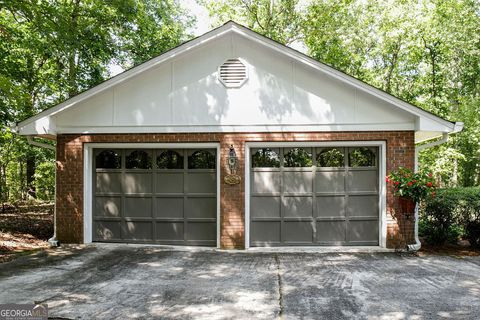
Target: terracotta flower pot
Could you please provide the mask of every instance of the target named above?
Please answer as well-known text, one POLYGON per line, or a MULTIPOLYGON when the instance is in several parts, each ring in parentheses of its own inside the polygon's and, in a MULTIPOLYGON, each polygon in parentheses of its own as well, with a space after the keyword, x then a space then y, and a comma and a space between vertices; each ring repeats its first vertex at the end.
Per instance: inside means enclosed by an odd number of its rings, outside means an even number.
POLYGON ((415 202, 410 198, 403 197, 399 197, 398 199, 401 212, 402 213, 406 213, 413 214, 415 211, 415 202))

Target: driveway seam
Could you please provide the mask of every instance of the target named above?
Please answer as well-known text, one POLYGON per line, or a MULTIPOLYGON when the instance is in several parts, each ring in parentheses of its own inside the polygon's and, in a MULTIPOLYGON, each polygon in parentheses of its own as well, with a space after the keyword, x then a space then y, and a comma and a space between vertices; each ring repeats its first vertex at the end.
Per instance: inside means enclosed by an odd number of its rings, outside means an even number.
POLYGON ((276 263, 277 277, 278 296, 279 310, 279 319, 283 319, 284 317, 284 313, 283 294, 283 285, 281 275, 280 264, 278 256, 278 254, 275 254, 274 257, 276 263))

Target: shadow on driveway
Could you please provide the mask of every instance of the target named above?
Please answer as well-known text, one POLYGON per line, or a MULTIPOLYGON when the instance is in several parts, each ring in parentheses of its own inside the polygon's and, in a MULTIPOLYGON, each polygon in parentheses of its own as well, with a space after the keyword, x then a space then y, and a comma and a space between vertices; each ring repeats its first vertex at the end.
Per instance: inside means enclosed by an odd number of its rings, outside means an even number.
POLYGON ((119 318, 206 319, 272 319, 276 318, 295 319, 299 318, 316 319, 422 319, 445 318, 477 319, 480 312, 480 256, 463 259, 445 256, 418 257, 413 255, 389 253, 352 254, 219 252, 215 251, 177 251, 156 247, 112 246, 103 245, 51 250, 24 257, 0 265, 0 303, 47 303, 52 317, 74 319, 119 318))

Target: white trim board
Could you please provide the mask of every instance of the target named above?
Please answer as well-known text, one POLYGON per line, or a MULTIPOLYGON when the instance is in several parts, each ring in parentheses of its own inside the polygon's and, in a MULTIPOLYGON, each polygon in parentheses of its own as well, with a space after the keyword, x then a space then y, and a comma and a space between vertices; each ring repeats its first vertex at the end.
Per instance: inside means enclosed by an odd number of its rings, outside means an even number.
POLYGON ((92 243, 92 229, 93 193, 93 149, 102 148, 110 148, 127 149, 131 148, 148 149, 157 149, 166 148, 181 149, 204 148, 209 148, 216 149, 217 157, 216 169, 217 189, 216 202, 217 206, 216 219, 216 247, 220 248, 220 143, 84 143, 84 156, 83 165, 84 163, 83 178, 84 185, 83 192, 83 197, 84 201, 83 206, 83 231, 84 243, 92 243))
POLYGON ((379 246, 371 246, 376 247, 386 248, 387 232, 386 190, 386 182, 384 178, 386 175, 386 141, 326 141, 324 142, 246 142, 245 151, 245 209, 245 219, 244 223, 245 227, 245 249, 250 249, 250 182, 251 148, 272 147, 323 147, 327 146, 334 147, 344 147, 367 146, 378 147, 379 149, 379 206, 380 210, 379 225, 379 246))
POLYGON ((415 125, 408 123, 382 123, 370 124, 367 123, 363 124, 340 124, 296 125, 292 124, 274 125, 180 125, 150 126, 119 126, 103 127, 97 126, 67 127, 57 127, 55 131, 59 134, 65 133, 70 134, 110 134, 114 133, 118 134, 125 133, 189 133, 220 132, 237 132, 241 133, 248 132, 348 132, 371 131, 415 131, 415 125))

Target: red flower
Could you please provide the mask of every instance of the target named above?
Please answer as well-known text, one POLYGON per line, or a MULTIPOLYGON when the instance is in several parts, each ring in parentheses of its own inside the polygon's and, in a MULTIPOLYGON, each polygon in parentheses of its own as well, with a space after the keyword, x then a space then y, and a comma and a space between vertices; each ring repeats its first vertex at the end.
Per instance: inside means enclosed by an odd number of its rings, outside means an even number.
POLYGON ((433 198, 436 196, 436 192, 432 192, 431 195, 433 198))
POLYGON ((429 182, 425 185, 428 187, 432 187, 433 185, 433 183, 431 182, 429 182))
POLYGON ((399 184, 398 180, 397 182, 396 180, 395 185, 398 186, 399 184))
POLYGON ((390 180, 388 176, 387 175, 386 180, 387 183, 391 181, 390 180))
POLYGON ((413 183, 411 181, 407 183, 408 186, 412 186, 413 183))
POLYGON ((430 177, 434 176, 433 175, 431 172, 427 175, 430 177))

